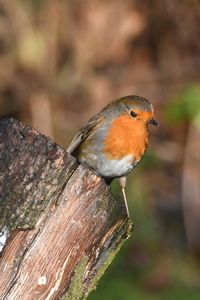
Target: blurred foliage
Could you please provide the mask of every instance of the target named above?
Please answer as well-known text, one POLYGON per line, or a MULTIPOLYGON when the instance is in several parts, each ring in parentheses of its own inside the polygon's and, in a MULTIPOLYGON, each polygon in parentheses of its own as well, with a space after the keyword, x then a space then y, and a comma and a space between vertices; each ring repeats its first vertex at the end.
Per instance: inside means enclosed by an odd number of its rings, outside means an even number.
MULTIPOLYGON (((97 291, 94 291, 88 299, 93 300, 103 299, 136 300, 140 299, 143 300, 159 300, 163 299, 170 300, 181 299, 185 300, 192 299, 197 300, 199 299, 200 291, 198 284, 194 285, 192 280, 199 280, 191 265, 188 269, 188 265, 183 267, 184 262, 181 262, 181 269, 179 266, 174 266, 174 261, 172 260, 168 262, 168 269, 166 269, 166 262, 161 260, 160 265, 158 270, 155 265, 148 269, 148 272, 145 267, 146 277, 145 279, 135 271, 130 273, 130 266, 125 266, 125 262, 123 263, 122 257, 118 257, 118 258, 104 276, 99 285, 97 291), (176 269, 177 274, 170 274, 169 269, 170 267, 172 270, 176 269), (184 278, 188 276, 188 272, 193 279, 189 278, 184 278)), ((121 255, 127 256, 125 250, 121 255)))
POLYGON ((173 121, 174 123, 178 123, 186 121, 192 121, 199 126, 200 126, 200 85, 190 85, 192 86, 187 86, 178 93, 172 103, 168 105, 166 113, 167 117, 169 121, 173 121))
MULTIPOLYGON (((54 139, 65 148, 76 130, 82 126, 87 120, 110 100, 129 94, 140 94, 153 102, 156 117, 160 123, 160 129, 150 128, 150 146, 142 161, 133 173, 128 176, 127 195, 131 213, 135 224, 135 228, 131 237, 103 278, 96 292, 91 295, 89 299, 138 299, 167 299, 200 299, 200 275, 199 268, 200 256, 199 233, 195 236, 196 242, 191 250, 186 236, 185 209, 183 204, 185 180, 183 175, 188 173, 195 186, 187 185, 189 191, 193 191, 190 201, 193 205, 190 212, 198 211, 199 175, 199 148, 200 132, 192 127, 200 124, 200 2, 196 0, 171 1, 119 0, 102 1, 98 0, 71 1, 63 0, 1 0, 0 5, 0 117, 13 116, 35 127, 40 131, 54 139)), ((116 179, 112 185, 115 195, 122 195, 116 179)), ((191 212, 190 219, 200 232, 198 223, 191 212)))
MULTIPOLYGON (((177 245, 166 245, 166 237, 162 232, 158 219, 152 206, 150 197, 147 186, 143 188, 144 184, 140 174, 138 174, 130 187, 128 195, 133 198, 130 204, 131 215, 135 225, 133 234, 118 255, 117 259, 113 262, 109 269, 101 280, 96 291, 93 292, 88 299, 92 300, 105 299, 124 299, 130 300, 139 299, 150 300, 148 299, 156 300, 167 299, 165 300, 186 299, 190 298, 197 300, 200 294, 200 279, 199 266, 193 258, 188 256, 184 249, 180 247, 179 241, 177 239, 177 245)), ((119 188, 115 181, 112 186, 115 192, 119 188)))

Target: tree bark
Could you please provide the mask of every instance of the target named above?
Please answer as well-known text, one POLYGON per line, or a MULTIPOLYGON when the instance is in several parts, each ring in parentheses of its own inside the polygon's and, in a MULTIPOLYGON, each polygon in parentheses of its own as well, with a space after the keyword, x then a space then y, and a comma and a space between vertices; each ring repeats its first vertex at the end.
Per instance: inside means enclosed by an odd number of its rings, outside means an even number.
POLYGON ((4 300, 19 299, 74 299, 85 299, 91 290, 95 288, 97 282, 125 240, 129 236, 132 229, 132 223, 127 217, 123 200, 114 198, 109 187, 105 184, 104 180, 88 169, 78 164, 74 158, 70 156, 55 143, 32 128, 25 126, 13 118, 0 120, 0 242, 3 248, 0 260, 0 299, 4 300))

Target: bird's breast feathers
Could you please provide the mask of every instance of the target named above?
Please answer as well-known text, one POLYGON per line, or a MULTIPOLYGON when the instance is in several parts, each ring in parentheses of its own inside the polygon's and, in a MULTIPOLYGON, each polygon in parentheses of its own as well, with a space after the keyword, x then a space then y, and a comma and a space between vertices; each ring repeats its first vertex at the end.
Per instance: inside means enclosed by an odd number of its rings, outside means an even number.
POLYGON ((148 134, 147 127, 144 123, 135 121, 130 118, 130 117, 126 115, 122 115, 113 121, 105 139, 103 152, 108 159, 121 159, 129 155, 133 156, 135 161, 139 161, 144 153, 147 147, 148 141, 148 134))
POLYGON ((132 155, 127 155, 120 159, 115 159, 107 160, 106 163, 102 163, 100 160, 97 168, 99 173, 100 174, 104 177, 109 177, 111 178, 116 177, 120 177, 126 175, 131 172, 137 163, 136 161, 135 164, 132 155))
POLYGON ((148 134, 146 126, 142 124, 134 122, 129 116, 121 116, 114 120, 109 128, 102 127, 98 131, 99 136, 90 134, 80 146, 78 158, 80 163, 86 164, 90 167, 98 172, 101 176, 106 177, 120 177, 126 175, 132 171, 140 160, 146 149, 148 141, 148 134), (103 142, 99 143, 95 142, 96 139, 103 142))

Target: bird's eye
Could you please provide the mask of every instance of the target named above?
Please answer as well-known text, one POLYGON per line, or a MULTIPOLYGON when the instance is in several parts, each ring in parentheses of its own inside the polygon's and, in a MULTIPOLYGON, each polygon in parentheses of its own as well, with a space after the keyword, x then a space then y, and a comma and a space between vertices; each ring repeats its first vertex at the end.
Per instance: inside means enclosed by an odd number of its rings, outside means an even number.
POLYGON ((137 118, 137 113, 135 113, 135 112, 131 110, 130 113, 131 117, 135 118, 136 116, 137 118))

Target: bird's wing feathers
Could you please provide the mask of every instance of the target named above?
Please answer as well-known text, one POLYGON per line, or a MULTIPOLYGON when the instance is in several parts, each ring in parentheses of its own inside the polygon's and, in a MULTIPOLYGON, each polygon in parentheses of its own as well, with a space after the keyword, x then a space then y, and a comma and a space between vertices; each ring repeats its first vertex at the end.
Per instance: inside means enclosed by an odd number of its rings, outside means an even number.
POLYGON ((103 116, 99 117, 96 116, 94 117, 88 121, 87 125, 79 130, 72 140, 70 144, 67 149, 67 152, 71 154, 89 135, 94 128, 100 126, 101 126, 102 122, 104 118, 103 116))
POLYGON ((79 131, 74 137, 71 142, 67 149, 67 151, 70 155, 72 153, 77 146, 79 146, 83 139, 84 135, 82 131, 79 131))

